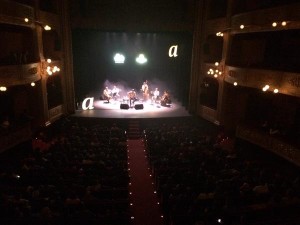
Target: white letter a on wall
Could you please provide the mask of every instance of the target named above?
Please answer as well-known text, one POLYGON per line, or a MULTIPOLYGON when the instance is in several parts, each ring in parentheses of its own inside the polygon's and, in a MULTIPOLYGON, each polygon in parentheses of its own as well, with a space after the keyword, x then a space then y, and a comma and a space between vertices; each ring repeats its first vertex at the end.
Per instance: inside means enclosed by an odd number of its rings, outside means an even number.
POLYGON ((177 57, 178 55, 177 56, 178 45, 174 45, 170 47, 169 50, 169 57, 177 57))
POLYGON ((90 97, 92 98, 85 98, 83 102, 82 103, 82 109, 85 110, 90 109, 94 109, 93 105, 94 99, 94 97, 90 97), (89 103, 87 107, 87 101, 89 103))

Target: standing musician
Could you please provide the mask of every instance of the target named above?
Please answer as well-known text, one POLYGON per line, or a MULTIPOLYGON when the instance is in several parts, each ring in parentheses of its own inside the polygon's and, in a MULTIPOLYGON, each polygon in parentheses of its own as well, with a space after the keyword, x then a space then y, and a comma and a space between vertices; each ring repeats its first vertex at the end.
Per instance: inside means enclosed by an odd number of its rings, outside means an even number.
POLYGON ((147 83, 147 81, 145 81, 145 83, 144 81, 141 89, 143 94, 143 100, 145 101, 149 99, 149 87, 147 83))
POLYGON ((108 101, 106 102, 109 103, 111 98, 112 98, 111 95, 111 91, 112 90, 108 89, 108 87, 106 87, 103 92, 104 99, 108 101))
POLYGON ((152 92, 152 102, 156 103, 159 98, 160 93, 159 92, 158 88, 154 88, 156 89, 152 92))
POLYGON ((136 93, 134 89, 133 89, 127 93, 128 95, 130 107, 133 107, 134 104, 137 99, 136 97, 136 93))

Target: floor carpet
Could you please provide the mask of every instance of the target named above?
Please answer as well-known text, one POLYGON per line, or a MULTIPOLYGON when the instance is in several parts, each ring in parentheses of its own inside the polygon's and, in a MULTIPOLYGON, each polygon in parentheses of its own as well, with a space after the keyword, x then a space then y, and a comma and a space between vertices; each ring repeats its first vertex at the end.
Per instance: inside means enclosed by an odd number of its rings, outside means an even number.
POLYGON ((128 143, 128 164, 130 179, 129 189, 130 193, 131 213, 132 225, 157 225, 164 224, 164 219, 162 215, 158 198, 155 189, 154 181, 151 172, 148 162, 143 141, 143 139, 140 138, 136 139, 129 139, 127 143, 128 143))

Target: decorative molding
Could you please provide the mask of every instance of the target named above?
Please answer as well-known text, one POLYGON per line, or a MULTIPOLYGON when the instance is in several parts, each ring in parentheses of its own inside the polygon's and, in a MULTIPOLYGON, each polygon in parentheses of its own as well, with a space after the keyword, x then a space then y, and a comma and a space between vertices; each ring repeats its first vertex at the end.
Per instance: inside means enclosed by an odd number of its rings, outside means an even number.
POLYGON ((259 69, 243 68, 239 67, 225 66, 225 82, 232 83, 237 82, 239 86, 251 87, 252 88, 262 89, 264 85, 269 85, 272 89, 277 88, 280 93, 293 96, 300 96, 300 74, 280 71, 265 70, 259 69))
POLYGON ((299 88, 300 88, 300 77, 298 76, 294 76, 296 77, 291 77, 288 81, 291 85, 292 86, 299 88))
POLYGON ((63 115, 63 107, 64 106, 61 105, 57 106, 51 109, 49 109, 49 119, 52 121, 50 122, 54 121, 62 115, 63 115))
POLYGON ((217 111, 213 109, 203 105, 199 105, 198 108, 198 115, 199 115, 205 119, 213 123, 217 124, 219 123, 217 117, 217 111))
POLYGON ((0 69, 0 82, 1 86, 5 86, 7 87, 17 85, 24 85, 38 80, 41 78, 40 73, 40 63, 33 63, 31 64, 21 65, 5 66, 1 66, 0 69))
POLYGON ((28 71, 28 74, 33 75, 37 74, 38 72, 38 68, 37 67, 34 67, 30 68, 26 71, 28 71))

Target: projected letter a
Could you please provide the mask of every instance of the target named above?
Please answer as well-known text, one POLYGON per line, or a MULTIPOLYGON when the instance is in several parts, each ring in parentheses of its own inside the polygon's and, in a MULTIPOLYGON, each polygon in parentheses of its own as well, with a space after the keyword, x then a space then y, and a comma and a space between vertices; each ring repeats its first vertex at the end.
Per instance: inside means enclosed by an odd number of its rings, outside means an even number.
POLYGON ((169 50, 169 57, 177 57, 178 56, 177 53, 178 45, 174 45, 170 47, 169 50))
POLYGON ((92 98, 85 98, 83 102, 82 103, 82 109, 85 110, 90 109, 94 109, 93 104, 94 100, 93 96, 92 98), (87 107, 87 102, 89 102, 89 104, 87 107))

